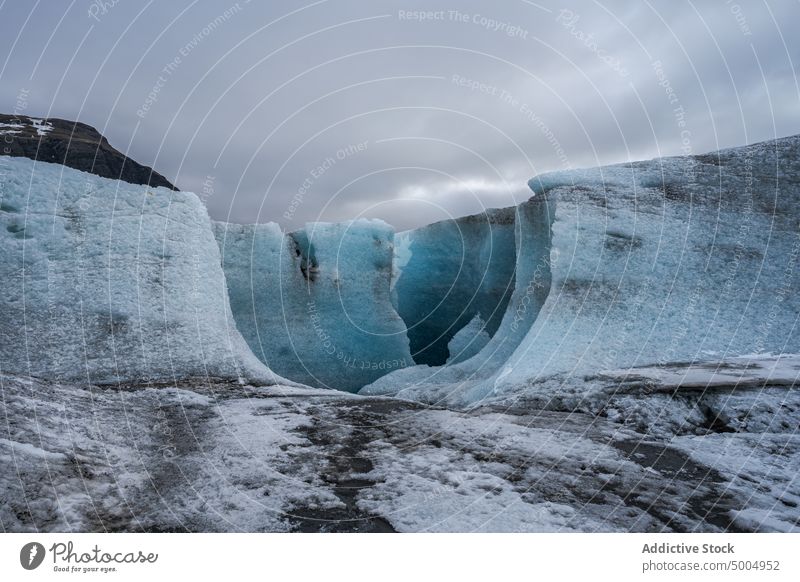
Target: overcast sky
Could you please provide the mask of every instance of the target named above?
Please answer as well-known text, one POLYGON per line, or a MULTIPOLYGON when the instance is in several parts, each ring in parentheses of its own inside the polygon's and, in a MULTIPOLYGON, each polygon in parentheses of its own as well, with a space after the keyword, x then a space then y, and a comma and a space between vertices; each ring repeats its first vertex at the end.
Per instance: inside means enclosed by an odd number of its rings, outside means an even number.
POLYGON ((289 230, 312 220, 343 220, 360 216, 384 218, 399 230, 525 200, 527 179, 544 171, 711 150, 800 133, 800 87, 795 73, 800 62, 800 2, 705 1, 567 2, 362 1, 272 2, 89 0, 47 2, 0 1, 0 108, 2 112, 76 119, 96 127, 121 151, 161 172, 181 189, 201 193, 214 220, 277 222, 289 230))

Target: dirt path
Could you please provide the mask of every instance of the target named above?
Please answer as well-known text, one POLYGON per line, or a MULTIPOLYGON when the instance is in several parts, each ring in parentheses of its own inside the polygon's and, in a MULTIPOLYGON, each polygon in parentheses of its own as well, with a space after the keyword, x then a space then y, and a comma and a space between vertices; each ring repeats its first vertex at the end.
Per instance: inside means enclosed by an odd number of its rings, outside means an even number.
POLYGON ((292 511, 291 518, 299 532, 361 532, 388 533, 396 531, 387 520, 359 509, 357 499, 359 492, 377 483, 363 476, 373 470, 373 462, 363 453, 369 443, 379 439, 386 439, 391 417, 399 412, 418 409, 420 405, 404 401, 383 399, 365 399, 360 402, 337 403, 333 408, 330 415, 315 417, 312 426, 304 428, 300 431, 316 446, 327 452, 327 463, 323 478, 343 504, 342 508, 324 509, 303 508, 292 511))

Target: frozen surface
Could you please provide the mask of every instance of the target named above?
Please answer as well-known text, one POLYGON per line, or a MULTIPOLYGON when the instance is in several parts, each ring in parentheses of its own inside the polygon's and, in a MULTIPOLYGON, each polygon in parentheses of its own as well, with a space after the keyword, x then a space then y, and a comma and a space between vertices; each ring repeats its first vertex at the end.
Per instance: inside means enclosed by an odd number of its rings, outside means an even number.
POLYGON ((491 339, 490 335, 485 328, 486 325, 478 313, 469 323, 458 331, 453 337, 448 344, 448 348, 449 356, 446 363, 452 364, 467 360, 481 351, 491 339))
POLYGON ((197 377, 239 378, 268 383, 274 381, 273 374, 251 353, 233 322, 218 251, 206 210, 195 194, 143 187, 103 178, 59 165, 18 158, 0 157, 0 245, 3 254, 0 263, 0 338, 0 370, 46 378, 106 383, 197 377))
POLYGON ((443 364, 448 359, 448 341, 477 315, 486 322, 486 332, 491 336, 498 330, 514 286, 515 248, 515 212, 513 208, 501 209, 488 209, 483 213, 440 222, 397 234, 396 273, 393 289, 399 313, 407 325, 412 355, 416 363, 432 365, 443 364))
POLYGON ((800 478, 797 469, 800 464, 800 437, 795 428, 794 434, 716 434, 712 435, 677 437, 672 444, 688 453, 692 459, 713 468, 729 479, 728 491, 740 495, 747 500, 746 506, 732 510, 736 520, 744 528, 765 531, 797 531, 800 527, 800 478))
POLYGON ((708 432, 777 432, 790 434, 800 426, 800 385, 800 355, 785 354, 779 357, 765 356, 751 356, 704 363, 671 363, 656 367, 632 368, 577 378, 564 375, 544 379, 532 389, 521 391, 510 391, 492 399, 493 406, 516 410, 540 409, 555 410, 575 410, 605 418, 649 435, 667 438, 677 434, 704 434, 708 432), (557 392, 551 388, 555 385, 560 386, 557 392))
POLYGON ((396 372, 363 389, 368 394, 399 394, 406 398, 464 407, 514 395, 557 401, 571 410, 583 397, 574 390, 594 390, 596 385, 583 379, 598 372, 681 362, 715 362, 744 354, 800 353, 800 334, 797 326, 800 308, 800 137, 791 137, 701 156, 669 158, 591 169, 546 174, 530 180, 535 202, 548 203, 553 217, 552 238, 517 250, 517 284, 497 338, 524 327, 524 338, 513 342, 512 354, 494 351, 492 341, 472 360, 443 368, 417 368, 396 372), (521 288, 543 251, 549 256, 546 275, 549 292, 535 319, 514 317, 525 295, 521 288), (563 394, 572 392, 575 397, 567 403, 563 394), (481 362, 469 371, 464 365, 481 362))
POLYGON ((412 365, 405 325, 395 311, 391 301, 394 232, 390 226, 379 220, 359 220, 345 223, 309 223, 304 230, 284 234, 276 224, 243 225, 216 223, 215 230, 222 252, 222 261, 230 293, 232 310, 238 326, 254 353, 277 373, 308 385, 355 391, 391 370, 412 365))
POLYGON ((479 352, 467 360, 448 365, 433 367, 421 365, 396 371, 363 388, 360 393, 372 395, 394 395, 436 404, 475 403, 496 381, 490 380, 494 374, 507 375, 506 362, 526 335, 548 295, 550 284, 550 232, 552 220, 552 206, 546 197, 537 197, 515 207, 516 284, 497 331, 479 352))
MULTIPOLYGON (((796 531, 800 530, 799 341, 798 138, 713 154, 546 175, 531 182, 535 196, 517 207, 490 213, 496 220, 463 235, 428 238, 424 228, 394 238, 390 227, 379 221, 311 225, 287 235, 274 225, 211 225, 199 200, 192 194, 135 186, 21 158, 1 158, 0 369, 0 527, 1 531, 796 531), (424 333, 450 361, 440 366, 412 365, 406 326, 416 329, 411 304, 433 328, 424 333), (370 381, 360 395, 280 383, 259 359, 298 381, 353 390, 370 381), (512 273, 511 297, 501 283, 512 273), (414 298, 414 288, 436 291, 414 298)), ((469 216, 429 232, 470 224, 469 216)))
POLYGON ((307 390, 281 386, 270 388, 244 388, 236 382, 197 384, 150 389, 128 386, 123 390, 82 385, 61 385, 0 375, 4 424, 0 432, 0 460, 4 468, 0 481, 4 501, 0 509, 0 531, 287 531, 293 528, 286 513, 295 504, 336 504, 340 502, 317 477, 313 465, 290 467, 292 461, 286 448, 302 450, 309 442, 295 431, 311 422, 303 406, 311 397, 307 390), (290 395, 297 407, 282 405, 283 396, 290 395))
POLYGON ((355 396, 340 391, 280 386, 255 388, 232 382, 180 383, 152 388, 59 384, 0 374, 0 498, 0 532, 61 531, 646 531, 798 531, 800 459, 796 433, 771 423, 768 409, 782 406, 779 393, 760 393, 764 408, 752 410, 753 423, 735 433, 700 432, 681 436, 656 437, 592 414, 494 408, 460 413, 397 400, 355 396))

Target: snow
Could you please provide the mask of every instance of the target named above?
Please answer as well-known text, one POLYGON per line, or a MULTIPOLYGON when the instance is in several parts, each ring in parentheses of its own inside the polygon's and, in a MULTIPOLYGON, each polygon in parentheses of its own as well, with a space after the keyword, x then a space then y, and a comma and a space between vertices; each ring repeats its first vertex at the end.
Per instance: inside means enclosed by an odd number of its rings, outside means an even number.
POLYGON ((743 356, 702 363, 666 364, 659 366, 645 366, 625 369, 605 371, 598 375, 599 379, 607 380, 623 383, 645 383, 653 389, 666 387, 670 390, 677 388, 697 388, 734 387, 738 388, 770 386, 794 386, 800 378, 800 354, 784 354, 779 356, 752 354, 743 356))
POLYGON ((234 315, 239 328, 255 354, 280 375, 308 385, 354 391, 391 370, 413 364, 409 351, 405 325, 395 311, 391 299, 394 230, 383 221, 363 219, 344 223, 310 223, 302 230, 286 234, 274 223, 253 225, 215 224, 234 315))
POLYGON ((20 158, 0 157, 3 173, 0 227, 3 260, 0 264, 0 308, 4 314, 0 324, 0 371, 44 377, 100 383, 157 381, 188 377, 243 378, 264 383, 275 382, 274 374, 253 356, 236 328, 230 309, 219 254, 205 207, 194 194, 139 186, 107 179, 62 166, 20 158))
POLYGON ((796 469, 800 461, 800 434, 796 434, 796 425, 794 434, 723 434, 677 437, 672 444, 689 453, 692 458, 718 470, 730 480, 726 491, 736 493, 746 500, 746 505, 734 511, 735 520, 743 528, 762 531, 792 531, 800 527, 800 517, 797 509, 800 504, 800 478, 796 469))
MULTIPOLYGON (((30 121, 30 125, 39 137, 45 137, 53 128, 52 124, 42 119, 36 119, 32 118, 30 121)), ((28 125, 21 123, 0 123, 0 135, 5 135, 20 134, 28 125)))
POLYGON ((292 394, 296 387, 274 386, 262 395, 262 389, 231 384, 188 384, 186 388, 135 389, 121 390, 81 385, 57 384, 4 375, 0 379, 4 425, 0 431, 0 458, 7 469, 0 476, 0 488, 4 501, 0 510, 1 531, 287 531, 292 528, 286 513, 296 503, 338 504, 336 497, 317 480, 298 462, 290 468, 291 447, 301 451, 310 444, 294 431, 310 422, 305 405, 311 394, 290 397, 291 407, 277 394, 292 394))
POLYGON ((0 123, 0 135, 8 135, 19 134, 24 127, 22 124, 16 123, 0 123))
POLYGON ((397 400, 356 396, 339 391, 288 386, 253 387, 232 382, 189 382, 167 388, 96 386, 50 382, 0 374, 0 459, 7 470, 0 472, 0 530, 10 532, 155 531, 372 531, 380 523, 383 531, 567 531, 716 532, 731 528, 749 531, 797 531, 798 474, 800 463, 796 431, 773 426, 761 432, 690 435, 662 439, 587 413, 483 409, 461 413, 397 400))
POLYGON ((41 119, 30 118, 31 123, 36 131, 37 132, 37 136, 42 137, 46 136, 53 128, 52 124, 41 119))

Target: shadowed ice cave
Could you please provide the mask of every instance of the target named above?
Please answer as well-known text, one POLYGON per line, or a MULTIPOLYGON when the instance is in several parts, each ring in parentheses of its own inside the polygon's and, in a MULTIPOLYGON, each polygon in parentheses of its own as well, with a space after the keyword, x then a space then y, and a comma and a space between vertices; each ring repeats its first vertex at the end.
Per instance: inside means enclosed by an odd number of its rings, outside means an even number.
POLYGON ((439 365, 463 359, 483 337, 494 335, 500 325, 514 287, 516 247, 514 207, 437 223, 395 235, 390 225, 378 220, 362 220, 341 224, 310 223, 302 230, 284 235, 276 224, 252 225, 215 224, 234 317, 240 331, 256 355, 276 373, 308 385, 355 391, 393 370, 418 364, 439 365), (471 332, 456 352, 450 342, 469 323, 471 332))

